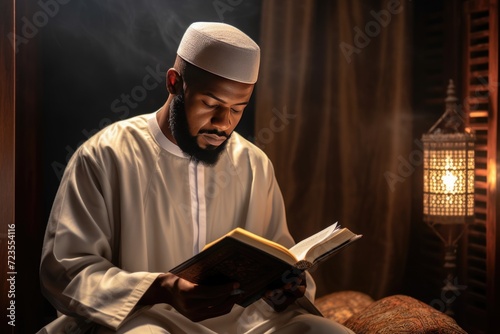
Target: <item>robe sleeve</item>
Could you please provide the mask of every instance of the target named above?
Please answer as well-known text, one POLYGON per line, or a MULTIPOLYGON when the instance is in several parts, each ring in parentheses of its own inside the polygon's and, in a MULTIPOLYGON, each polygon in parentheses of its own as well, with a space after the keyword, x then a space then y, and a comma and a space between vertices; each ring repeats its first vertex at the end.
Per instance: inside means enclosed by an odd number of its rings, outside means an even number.
POLYGON ((113 252, 119 241, 119 228, 113 223, 113 203, 120 194, 113 194, 108 175, 85 149, 81 148, 74 154, 67 167, 55 199, 46 230, 40 268, 41 290, 46 297, 61 313, 78 318, 85 318, 105 326, 116 329, 132 311, 139 300, 155 279, 159 273, 137 272, 131 273, 118 268, 116 262, 117 254, 113 252))

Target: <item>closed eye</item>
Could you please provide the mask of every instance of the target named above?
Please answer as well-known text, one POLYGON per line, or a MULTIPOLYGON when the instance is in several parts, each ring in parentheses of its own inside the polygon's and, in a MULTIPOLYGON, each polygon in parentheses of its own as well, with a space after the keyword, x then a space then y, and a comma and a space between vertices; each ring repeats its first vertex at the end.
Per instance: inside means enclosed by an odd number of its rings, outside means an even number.
POLYGON ((207 107, 211 109, 214 109, 218 107, 220 105, 214 104, 216 105, 211 105, 204 101, 203 100, 203 104, 207 107))

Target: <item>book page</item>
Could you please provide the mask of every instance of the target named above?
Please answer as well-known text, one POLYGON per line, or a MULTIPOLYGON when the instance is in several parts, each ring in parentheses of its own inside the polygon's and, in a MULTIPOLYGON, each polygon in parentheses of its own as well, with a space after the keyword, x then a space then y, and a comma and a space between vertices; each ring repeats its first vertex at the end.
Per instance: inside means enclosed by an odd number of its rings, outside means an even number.
POLYGON ((294 254, 296 258, 300 260, 304 260, 307 253, 311 248, 325 240, 329 238, 340 230, 340 228, 338 225, 338 221, 328 227, 305 239, 290 248, 290 252, 294 254))
POLYGON ((298 261, 294 254, 285 247, 277 243, 252 233, 241 228, 236 228, 222 237, 206 245, 203 249, 206 249, 214 245, 225 237, 230 237, 240 241, 247 244, 251 246, 259 249, 279 259, 292 265, 298 261))
POLYGON ((328 254, 335 253, 338 248, 352 241, 358 236, 346 228, 342 228, 334 233, 331 237, 326 239, 310 248, 306 254, 305 253, 304 259, 311 263, 315 263, 317 259, 321 258, 328 255, 328 254))

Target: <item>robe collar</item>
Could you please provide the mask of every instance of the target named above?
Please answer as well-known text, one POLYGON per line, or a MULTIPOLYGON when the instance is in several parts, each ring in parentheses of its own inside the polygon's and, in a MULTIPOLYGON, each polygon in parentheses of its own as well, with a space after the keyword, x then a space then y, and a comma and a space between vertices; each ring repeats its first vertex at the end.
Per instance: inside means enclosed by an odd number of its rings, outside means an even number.
POLYGON ((156 117, 157 111, 149 115, 148 121, 148 125, 149 129, 153 135, 158 144, 165 150, 179 157, 188 158, 179 147, 167 138, 161 130, 156 117))

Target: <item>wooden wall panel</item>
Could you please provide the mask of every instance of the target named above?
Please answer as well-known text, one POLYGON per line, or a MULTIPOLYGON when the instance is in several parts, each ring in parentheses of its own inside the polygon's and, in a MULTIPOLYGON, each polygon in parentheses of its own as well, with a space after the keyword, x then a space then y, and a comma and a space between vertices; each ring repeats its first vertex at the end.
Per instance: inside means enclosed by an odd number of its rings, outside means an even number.
MULTIPOLYGON (((5 0, 0 3, 0 46, 0 156, 0 262, 1 311, 0 332, 5 333, 13 333, 15 328, 11 327, 8 323, 7 313, 11 312, 7 310, 11 300, 16 301, 15 298, 9 298, 10 285, 7 281, 7 272, 11 271, 8 267, 8 226, 14 224, 15 201, 14 203, 15 187, 14 179, 15 177, 15 53, 7 38, 8 33, 14 31, 14 0, 5 0)), ((13 250, 11 241, 10 250, 13 250)))
POLYGON ((46 223, 42 207, 42 194, 43 184, 42 173, 43 167, 41 161, 42 154, 43 132, 41 125, 42 110, 41 99, 43 88, 41 84, 41 49, 43 41, 41 31, 47 27, 40 25, 36 34, 29 36, 25 33, 26 20, 34 22, 34 17, 40 17, 41 7, 37 1, 15 1, 15 25, 19 35, 26 38, 19 46, 16 56, 16 71, 15 116, 16 139, 15 212, 17 243, 17 283, 22 289, 16 297, 17 310, 20 320, 16 326, 19 333, 35 333, 41 328, 45 321, 43 317, 46 309, 46 304, 40 290, 39 272, 40 255, 45 227, 46 223))
POLYGON ((40 103, 41 88, 38 84, 39 74, 39 60, 37 56, 40 40, 32 37, 16 52, 15 44, 16 40, 15 35, 22 36, 22 17, 31 18, 39 8, 36 2, 5 0, 0 2, 0 157, 0 250, 1 308, 0 333, 33 333, 39 330, 45 321, 43 317, 47 308, 39 288, 38 270, 41 246, 45 224, 41 208, 42 168, 40 161, 41 152, 40 103), (15 235, 8 231, 8 227, 15 226, 15 235), (14 320, 15 327, 8 324, 14 320), (7 310, 13 301, 12 310, 7 310), (8 313, 16 316, 7 318, 8 313), (12 285, 6 278, 11 278, 12 285), (8 256, 15 255, 15 259, 8 256))

